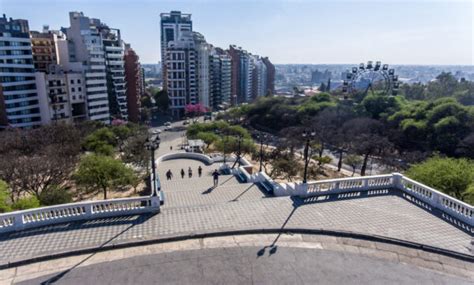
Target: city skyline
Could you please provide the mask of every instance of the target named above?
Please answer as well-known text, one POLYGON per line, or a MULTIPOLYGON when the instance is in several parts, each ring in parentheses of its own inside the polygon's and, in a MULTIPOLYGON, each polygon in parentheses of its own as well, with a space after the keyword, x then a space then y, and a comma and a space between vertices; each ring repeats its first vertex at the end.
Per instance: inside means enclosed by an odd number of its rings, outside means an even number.
POLYGON ((325 1, 290 1, 280 2, 261 1, 254 3, 243 1, 194 1, 161 1, 155 2, 142 0, 133 5, 125 5, 124 1, 103 1, 96 3, 89 1, 1 1, 2 11, 9 17, 29 20, 30 30, 41 30, 43 25, 49 25, 51 29, 58 29, 68 25, 68 11, 81 11, 91 17, 103 19, 105 23, 120 29, 124 38, 130 43, 145 64, 156 63, 160 60, 160 42, 159 13, 177 10, 192 14, 194 30, 204 33, 209 42, 225 48, 232 44, 244 47, 250 52, 269 56, 275 64, 332 64, 355 63, 368 60, 380 60, 393 64, 428 65, 472 65, 474 61, 473 28, 472 18, 474 6, 470 1, 417 1, 413 3, 406 1, 336 1, 332 3, 325 1), (51 5, 54 5, 55 15, 49 19, 44 16, 50 14, 51 5))

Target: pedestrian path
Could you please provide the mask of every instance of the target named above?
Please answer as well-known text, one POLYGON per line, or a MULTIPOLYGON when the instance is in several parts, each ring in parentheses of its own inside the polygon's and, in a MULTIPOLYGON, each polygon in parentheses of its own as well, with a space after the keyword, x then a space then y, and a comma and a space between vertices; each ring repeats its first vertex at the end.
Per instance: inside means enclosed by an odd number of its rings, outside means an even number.
POLYGON ((152 240, 169 237, 192 236, 198 234, 233 231, 271 229, 308 229, 330 231, 339 231, 384 237, 417 243, 465 254, 472 255, 470 248, 471 236, 465 232, 399 196, 387 195, 358 199, 340 199, 329 202, 315 201, 308 203, 296 203, 288 197, 266 197, 258 187, 249 183, 240 183, 232 176, 221 176, 218 187, 211 189, 212 181, 210 174, 217 166, 213 165, 205 165, 200 161, 179 159, 162 162, 158 167, 166 200, 160 214, 153 216, 136 216, 104 219, 51 226, 0 236, 0 265, 13 261, 81 249, 111 246, 135 241, 152 240), (178 170, 189 167, 196 171, 200 164, 203 168, 203 176, 182 179, 176 175, 178 170), (175 175, 171 181, 163 180, 164 174, 170 168, 175 175))

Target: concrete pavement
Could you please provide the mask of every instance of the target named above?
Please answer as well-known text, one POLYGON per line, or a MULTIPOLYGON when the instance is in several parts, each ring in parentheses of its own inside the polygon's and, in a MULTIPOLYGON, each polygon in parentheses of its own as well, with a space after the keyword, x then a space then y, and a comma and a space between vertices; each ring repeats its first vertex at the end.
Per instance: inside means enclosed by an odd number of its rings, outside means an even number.
POLYGON ((198 239, 122 249, 63 258, 0 271, 0 284, 37 284, 47 281, 54 281, 59 284, 227 284, 382 284, 470 284, 474 281, 473 265, 467 263, 417 250, 380 243, 315 235, 284 235, 248 235, 198 239))

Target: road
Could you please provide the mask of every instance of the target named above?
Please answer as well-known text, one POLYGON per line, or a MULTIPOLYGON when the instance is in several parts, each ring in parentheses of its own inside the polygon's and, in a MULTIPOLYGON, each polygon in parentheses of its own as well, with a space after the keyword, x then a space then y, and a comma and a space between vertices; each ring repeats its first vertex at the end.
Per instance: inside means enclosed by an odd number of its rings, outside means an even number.
POLYGON ((408 264, 375 258, 347 252, 329 251, 307 248, 298 248, 273 246, 243 247, 176 251, 167 253, 152 254, 139 256, 74 268, 64 274, 56 273, 26 281, 16 284, 49 284, 48 281, 52 281, 56 284, 378 284, 455 284, 459 285, 472 284, 469 280, 434 271, 424 269, 408 264))
MULTIPOLYGON (((185 130, 178 130, 184 127, 183 122, 186 120, 172 121, 171 125, 174 130, 170 131, 164 131, 165 127, 164 124, 168 118, 165 117, 158 121, 153 122, 153 127, 150 128, 150 133, 158 129, 162 131, 160 135, 161 143, 160 148, 157 152, 157 155, 161 155, 167 152, 164 150, 169 150, 170 146, 172 146, 174 150, 178 150, 182 143, 186 140, 183 137, 185 133, 185 130)), ((385 169, 382 165, 378 164, 371 159, 370 158, 366 172, 367 175, 376 175, 386 173, 385 169)), ((322 154, 331 157, 332 161, 327 165, 334 170, 337 170, 338 164, 338 154, 330 151, 326 149, 322 154)), ((351 176, 353 170, 352 167, 344 163, 342 165, 343 173, 348 176, 351 176)), ((296 149, 296 152, 302 154, 305 148, 296 149)), ((355 177, 360 171, 360 167, 356 169, 355 177)), ((203 116, 197 119, 199 122, 203 122, 203 116)))

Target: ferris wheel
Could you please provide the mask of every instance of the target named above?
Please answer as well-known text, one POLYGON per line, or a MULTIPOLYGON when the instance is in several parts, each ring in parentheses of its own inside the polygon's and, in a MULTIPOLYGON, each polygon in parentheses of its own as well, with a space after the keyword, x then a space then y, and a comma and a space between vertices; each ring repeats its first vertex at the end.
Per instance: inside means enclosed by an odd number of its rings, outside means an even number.
POLYGON ((390 70, 388 64, 383 64, 378 60, 374 65, 372 61, 368 61, 367 66, 362 63, 357 67, 352 67, 352 70, 347 70, 346 74, 346 78, 343 82, 342 90, 346 97, 349 95, 356 96, 361 94, 366 95, 369 90, 373 92, 376 91, 385 95, 397 95, 399 86, 398 75, 395 75, 395 71, 392 67, 390 70))

